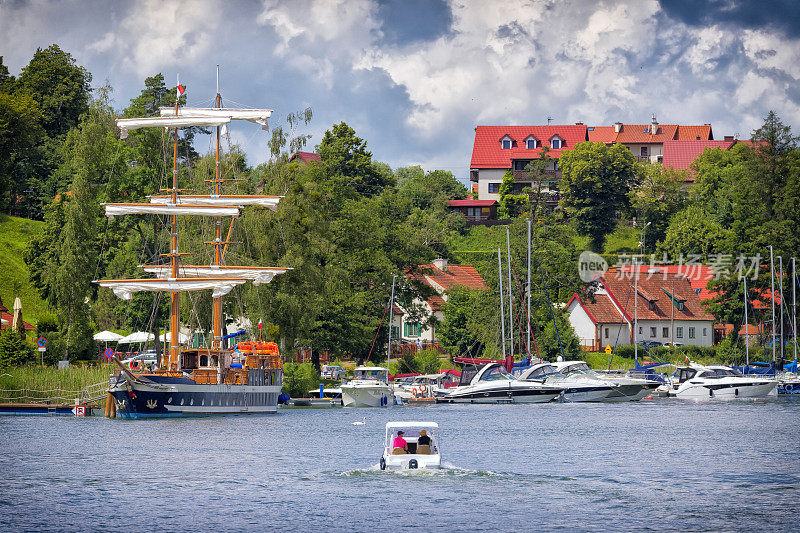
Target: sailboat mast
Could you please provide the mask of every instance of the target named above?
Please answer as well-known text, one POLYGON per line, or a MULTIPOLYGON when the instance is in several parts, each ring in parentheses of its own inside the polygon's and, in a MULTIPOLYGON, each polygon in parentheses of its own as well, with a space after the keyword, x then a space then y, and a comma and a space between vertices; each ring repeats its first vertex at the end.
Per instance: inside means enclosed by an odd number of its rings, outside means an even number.
MULTIPOLYGON (((213 299, 212 326, 213 336, 212 343, 212 347, 221 348, 222 326, 222 302, 221 297, 213 299)), ((216 126, 216 133, 215 177, 214 182, 214 195, 220 196, 220 181, 221 177, 220 158, 220 126, 216 126)), ((217 217, 215 223, 215 239, 214 244, 215 250, 214 263, 217 267, 221 265, 221 233, 222 217, 217 217)), ((221 108, 221 96, 219 92, 219 67, 217 64, 217 85, 216 100, 215 104, 217 109, 221 108)))
POLYGON ((772 346, 773 364, 776 360, 775 333, 776 333, 775 322, 775 296, 774 273, 774 265, 773 248, 770 244, 770 266, 771 288, 771 293, 772 321, 771 328, 772 346))
POLYGON ((507 252, 508 274, 508 286, 509 308, 509 324, 510 346, 511 349, 510 354, 512 358, 514 354, 514 337, 513 332, 514 328, 512 288, 511 258, 510 249, 510 233, 507 227, 507 252))
POLYGON ((531 240, 531 219, 527 220, 528 239, 527 262, 527 330, 526 343, 527 355, 530 361, 531 355, 530 345, 531 341, 531 320, 530 316, 531 312, 531 240))
POLYGON ((391 346, 392 334, 393 314, 394 300, 396 275, 393 275, 393 279, 390 299, 389 318, 388 338, 387 361, 387 371, 388 371, 391 358, 391 346))
POLYGON ((500 300, 501 322, 502 346, 503 354, 503 358, 505 358, 506 354, 505 320, 504 313, 503 290, 502 281, 503 275, 503 271, 501 257, 501 249, 499 248, 497 249, 498 255, 498 272, 500 300))
POLYGON ((784 292, 783 275, 784 277, 783 267, 782 256, 779 256, 779 266, 780 273, 779 284, 780 300, 781 298, 780 309, 780 318, 781 322, 780 327, 780 333, 781 347, 779 356, 780 356, 779 360, 782 364, 784 357, 784 292))
POLYGON ((748 297, 747 290, 746 275, 743 279, 744 283, 744 294, 745 316, 745 335, 746 357, 746 366, 749 367, 749 336, 748 303, 748 297))
MULTIPOLYGON (((638 293, 638 276, 639 272, 638 265, 638 261, 635 255, 633 259, 634 269, 634 314, 633 337, 635 361, 638 366, 638 341, 637 337, 638 333, 638 303, 637 299, 638 293)), ((673 292, 672 298, 675 297, 673 292)))
POLYGON ((797 278, 796 269, 796 265, 795 256, 792 259, 792 265, 793 281, 792 285, 793 301, 793 309, 792 322, 793 328, 792 335, 793 341, 794 359, 795 363, 797 359, 797 328, 796 297, 796 284, 797 278))
MULTIPOLYGON (((178 341, 179 327, 178 323, 179 315, 179 292, 170 292, 170 299, 171 306, 170 311, 170 354, 167 366, 167 370, 171 370, 173 364, 177 364, 179 360, 179 339, 178 341)), ((172 278, 177 280, 179 271, 178 256, 178 231, 177 214, 172 214, 172 245, 171 256, 172 278)), ((176 125, 174 132, 172 195, 172 200, 173 206, 177 204, 178 181, 177 160, 178 128, 176 125)), ((177 118, 180 94, 176 89, 175 115, 177 118)), ((178 79, 178 86, 180 86, 179 77, 178 79)))

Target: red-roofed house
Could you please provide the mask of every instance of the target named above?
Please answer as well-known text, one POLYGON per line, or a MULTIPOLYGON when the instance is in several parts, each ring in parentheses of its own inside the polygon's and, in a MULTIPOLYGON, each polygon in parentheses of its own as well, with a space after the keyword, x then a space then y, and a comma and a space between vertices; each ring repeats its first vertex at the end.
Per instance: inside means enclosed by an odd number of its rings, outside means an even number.
MULTIPOLYGON (((3 304, 2 299, 0 299, 0 329, 5 329, 13 327, 13 315, 3 304)), ((34 329, 34 326, 22 320, 25 331, 30 331, 34 329)))
POLYGON ((449 209, 461 212, 467 220, 468 225, 497 219, 497 208, 499 204, 496 200, 482 200, 467 199, 463 200, 449 200, 449 209))
POLYGON ((298 151, 291 155, 288 161, 296 161, 300 163, 308 164, 315 161, 321 161, 321 157, 317 153, 309 152, 298 151))
POLYGON ((594 302, 583 301, 575 294, 566 307, 569 319, 582 345, 588 349, 600 349, 608 344, 612 346, 630 344, 633 337, 640 343, 647 341, 705 346, 711 346, 714 341, 713 325, 715 318, 705 310, 698 294, 688 279, 680 274, 645 276, 641 273, 635 284, 631 270, 626 272, 610 268, 600 280, 600 287, 594 296, 594 302))
POLYGON ((654 116, 651 124, 633 125, 618 122, 613 125, 616 136, 613 142, 622 144, 629 148, 633 154, 639 161, 662 162, 664 154, 664 143, 668 141, 702 141, 713 140, 713 133, 710 124, 698 126, 682 126, 674 124, 659 124, 654 116))
POLYGON ((403 313, 399 316, 395 315, 392 322, 392 337, 403 342, 413 342, 420 341, 426 343, 438 342, 434 325, 425 326, 432 316, 439 322, 445 318, 442 311, 448 297, 446 292, 455 287, 461 287, 477 290, 484 290, 488 289, 482 277, 472 265, 449 265, 446 259, 436 259, 432 265, 420 265, 420 273, 412 276, 437 292, 424 301, 416 300, 412 303, 416 307, 422 306, 425 317, 420 321, 412 319, 407 310, 399 309, 403 313))
POLYGON ((478 198, 482 200, 498 200, 500 187, 504 174, 510 170, 514 172, 515 180, 515 192, 520 192, 523 188, 532 185, 525 167, 532 161, 540 158, 544 147, 549 148, 549 156, 554 160, 544 172, 555 182, 561 176, 558 167, 558 159, 563 151, 570 150, 578 144, 587 140, 587 127, 581 123, 576 125, 536 126, 476 126, 470 168, 470 181, 478 183, 478 198))

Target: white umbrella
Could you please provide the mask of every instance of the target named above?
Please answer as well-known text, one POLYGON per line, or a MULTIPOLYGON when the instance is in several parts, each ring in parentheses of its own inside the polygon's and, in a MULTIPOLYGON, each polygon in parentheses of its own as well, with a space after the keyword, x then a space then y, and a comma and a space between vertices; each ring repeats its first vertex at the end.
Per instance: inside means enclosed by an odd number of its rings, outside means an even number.
MULTIPOLYGON (((188 335, 179 332, 178 339, 179 337, 179 344, 183 344, 187 343, 189 339, 188 335)), ((171 339, 171 332, 168 331, 160 336, 161 341, 165 342, 169 342, 171 339)))
POLYGON ((118 341, 124 338, 124 336, 107 330, 98 333, 93 336, 93 340, 104 342, 113 342, 118 341))
POLYGON ((122 344, 126 344, 141 343, 152 341, 155 337, 152 333, 144 332, 136 332, 129 335, 118 340, 118 343, 122 344))

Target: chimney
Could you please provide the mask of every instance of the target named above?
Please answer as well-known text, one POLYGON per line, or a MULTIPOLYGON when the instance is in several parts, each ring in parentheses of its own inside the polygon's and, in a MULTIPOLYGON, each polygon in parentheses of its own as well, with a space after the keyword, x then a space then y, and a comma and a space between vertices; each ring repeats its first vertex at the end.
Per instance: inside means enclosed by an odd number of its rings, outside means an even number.
POLYGON ((576 122, 575 125, 583 125, 583 122, 576 122))
POLYGON ((651 131, 651 135, 656 135, 658 130, 658 123, 655 114, 652 116, 651 131))
POLYGON ((442 271, 447 271, 447 267, 448 263, 446 259, 440 258, 438 258, 433 261, 433 265, 437 268, 442 271))
POLYGON ((734 140, 734 136, 732 135, 725 135, 724 137, 724 141, 728 142, 732 142, 734 140))
POLYGON ((614 127, 615 133, 619 133, 621 131, 623 124, 620 122, 616 122, 614 125, 614 127))

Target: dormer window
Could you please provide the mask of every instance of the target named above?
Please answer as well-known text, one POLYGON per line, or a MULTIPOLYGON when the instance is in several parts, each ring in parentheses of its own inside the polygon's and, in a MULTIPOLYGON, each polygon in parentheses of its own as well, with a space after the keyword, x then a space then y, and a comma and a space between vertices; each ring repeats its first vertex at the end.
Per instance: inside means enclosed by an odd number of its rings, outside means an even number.
POLYGON ((564 146, 564 142, 558 135, 554 136, 550 139, 551 147, 553 149, 560 149, 564 146))
POLYGON ((504 136, 500 141, 502 150, 503 149, 511 149, 513 145, 513 141, 510 137, 506 136, 504 136))
POLYGON ((540 142, 533 136, 528 136, 525 140, 526 149, 534 149, 540 146, 540 142))

